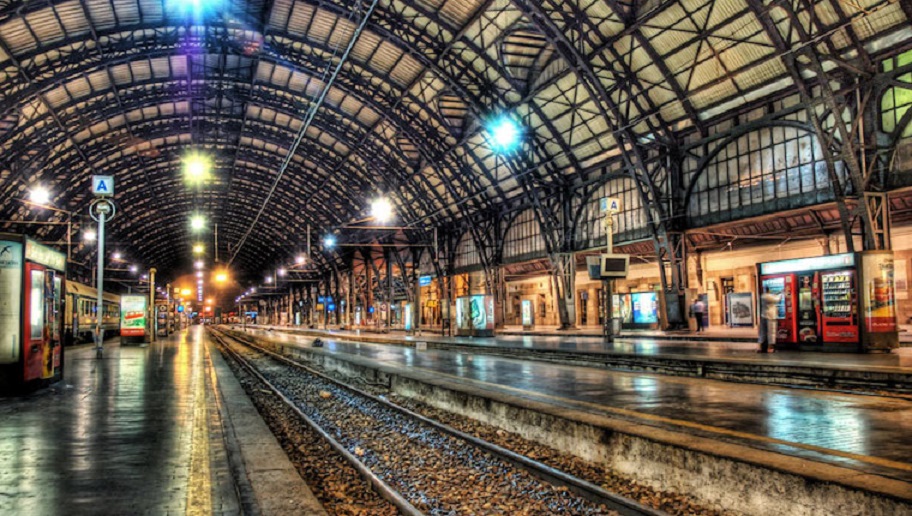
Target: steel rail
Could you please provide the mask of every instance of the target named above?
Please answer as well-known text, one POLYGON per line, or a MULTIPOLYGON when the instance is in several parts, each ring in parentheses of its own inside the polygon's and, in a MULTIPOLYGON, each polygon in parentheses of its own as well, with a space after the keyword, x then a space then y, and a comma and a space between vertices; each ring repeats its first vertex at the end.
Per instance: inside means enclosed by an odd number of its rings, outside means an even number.
POLYGON ((444 424, 409 410, 381 397, 376 396, 280 354, 263 348, 250 341, 255 339, 249 337, 242 339, 237 336, 219 332, 226 337, 243 344, 278 361, 307 372, 409 417, 481 449, 517 467, 550 484, 567 488, 576 494, 594 503, 602 504, 624 515, 669 516, 666 512, 646 506, 635 501, 604 489, 599 486, 497 445, 470 435, 444 424))
POLYGON ((273 384, 245 359, 227 345, 224 339, 230 339, 243 345, 262 351, 228 335, 212 332, 213 336, 236 362, 261 382, 302 420, 350 464, 365 480, 369 482, 378 495, 392 504, 405 516, 425 516, 392 487, 380 478, 366 465, 302 411, 298 407, 294 402, 287 397, 273 384))

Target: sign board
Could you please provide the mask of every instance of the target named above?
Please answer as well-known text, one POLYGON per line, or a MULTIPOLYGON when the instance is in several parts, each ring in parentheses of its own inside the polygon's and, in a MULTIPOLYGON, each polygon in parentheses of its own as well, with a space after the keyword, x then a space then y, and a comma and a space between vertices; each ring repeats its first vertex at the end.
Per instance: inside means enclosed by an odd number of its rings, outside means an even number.
POLYGON ((43 265, 55 270, 63 272, 66 270, 66 255, 48 247, 31 240, 27 238, 25 249, 25 256, 26 260, 43 265))
POLYGON ((99 175, 92 175, 92 194, 96 196, 114 196, 114 180, 113 176, 99 175))
POLYGON ((413 331, 412 303, 406 303, 404 315, 404 331, 413 331))
POLYGON ((123 295, 121 298, 121 337, 140 337, 145 336, 146 320, 146 313, 148 298, 143 295, 123 295))
POLYGON ((616 213, 621 211, 621 202, 619 198, 608 197, 604 197, 600 199, 600 212, 604 213, 607 212, 616 213))
POLYGON ((431 284, 433 278, 429 275, 425 276, 420 276, 419 279, 419 286, 423 287, 428 286, 431 284))
POLYGON ((850 253, 830 255, 817 257, 796 259, 764 263, 760 264, 760 275, 767 275, 829 269, 840 268, 855 265, 854 254, 850 253))
POLYGON ((330 296, 318 296, 317 298, 317 302, 321 304, 326 304, 333 303, 333 298, 330 296))

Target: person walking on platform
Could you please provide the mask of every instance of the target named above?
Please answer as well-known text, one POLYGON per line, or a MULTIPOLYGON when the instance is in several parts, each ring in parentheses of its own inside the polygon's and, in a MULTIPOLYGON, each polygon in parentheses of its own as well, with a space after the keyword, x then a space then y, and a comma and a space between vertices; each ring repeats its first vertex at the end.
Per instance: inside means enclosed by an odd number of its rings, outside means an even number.
POLYGON ((777 338, 777 327, 779 312, 780 295, 771 293, 768 287, 763 287, 763 293, 760 298, 760 318, 759 339, 760 349, 756 350, 760 353, 775 352, 775 346, 777 338))
POLYGON ((703 317, 706 310, 705 305, 699 298, 691 305, 691 314, 696 320, 696 331, 701 332, 705 330, 703 317))

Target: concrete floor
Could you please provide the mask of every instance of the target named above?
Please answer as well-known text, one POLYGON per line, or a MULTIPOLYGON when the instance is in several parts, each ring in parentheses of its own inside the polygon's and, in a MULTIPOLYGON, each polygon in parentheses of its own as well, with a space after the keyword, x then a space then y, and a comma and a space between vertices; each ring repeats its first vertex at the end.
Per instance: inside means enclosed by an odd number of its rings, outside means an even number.
MULTIPOLYGON (((439 350, 417 351, 413 348, 376 344, 339 342, 326 338, 323 352, 359 356, 391 367, 418 370, 480 386, 587 412, 634 420, 648 424, 739 443, 765 450, 844 466, 868 473, 873 473, 912 482, 912 465, 909 452, 912 447, 912 401, 898 398, 844 394, 638 373, 627 373, 575 366, 566 366, 470 353, 439 350)), ((308 347, 314 338, 275 331, 247 330, 253 334, 288 345, 308 347)), ((556 346, 577 346, 572 340, 568 343, 552 342, 556 346)), ((757 360, 778 360, 779 355, 764 356, 757 360)), ((740 353, 740 346, 735 346, 726 352, 740 353)), ((744 351, 745 355, 756 358, 752 351, 744 351)), ((676 351, 681 343, 674 343, 676 351)))

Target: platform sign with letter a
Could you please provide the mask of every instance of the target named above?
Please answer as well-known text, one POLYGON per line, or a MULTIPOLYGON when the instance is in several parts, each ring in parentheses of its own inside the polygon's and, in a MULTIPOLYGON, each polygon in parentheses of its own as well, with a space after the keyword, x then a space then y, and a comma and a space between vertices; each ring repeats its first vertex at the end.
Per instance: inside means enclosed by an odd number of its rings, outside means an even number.
POLYGON ((92 194, 101 197, 114 196, 114 180, 113 176, 99 175, 92 175, 92 194))
POLYGON ((600 212, 605 213, 607 212, 614 213, 621 211, 621 202, 619 198, 605 197, 600 199, 600 212))

